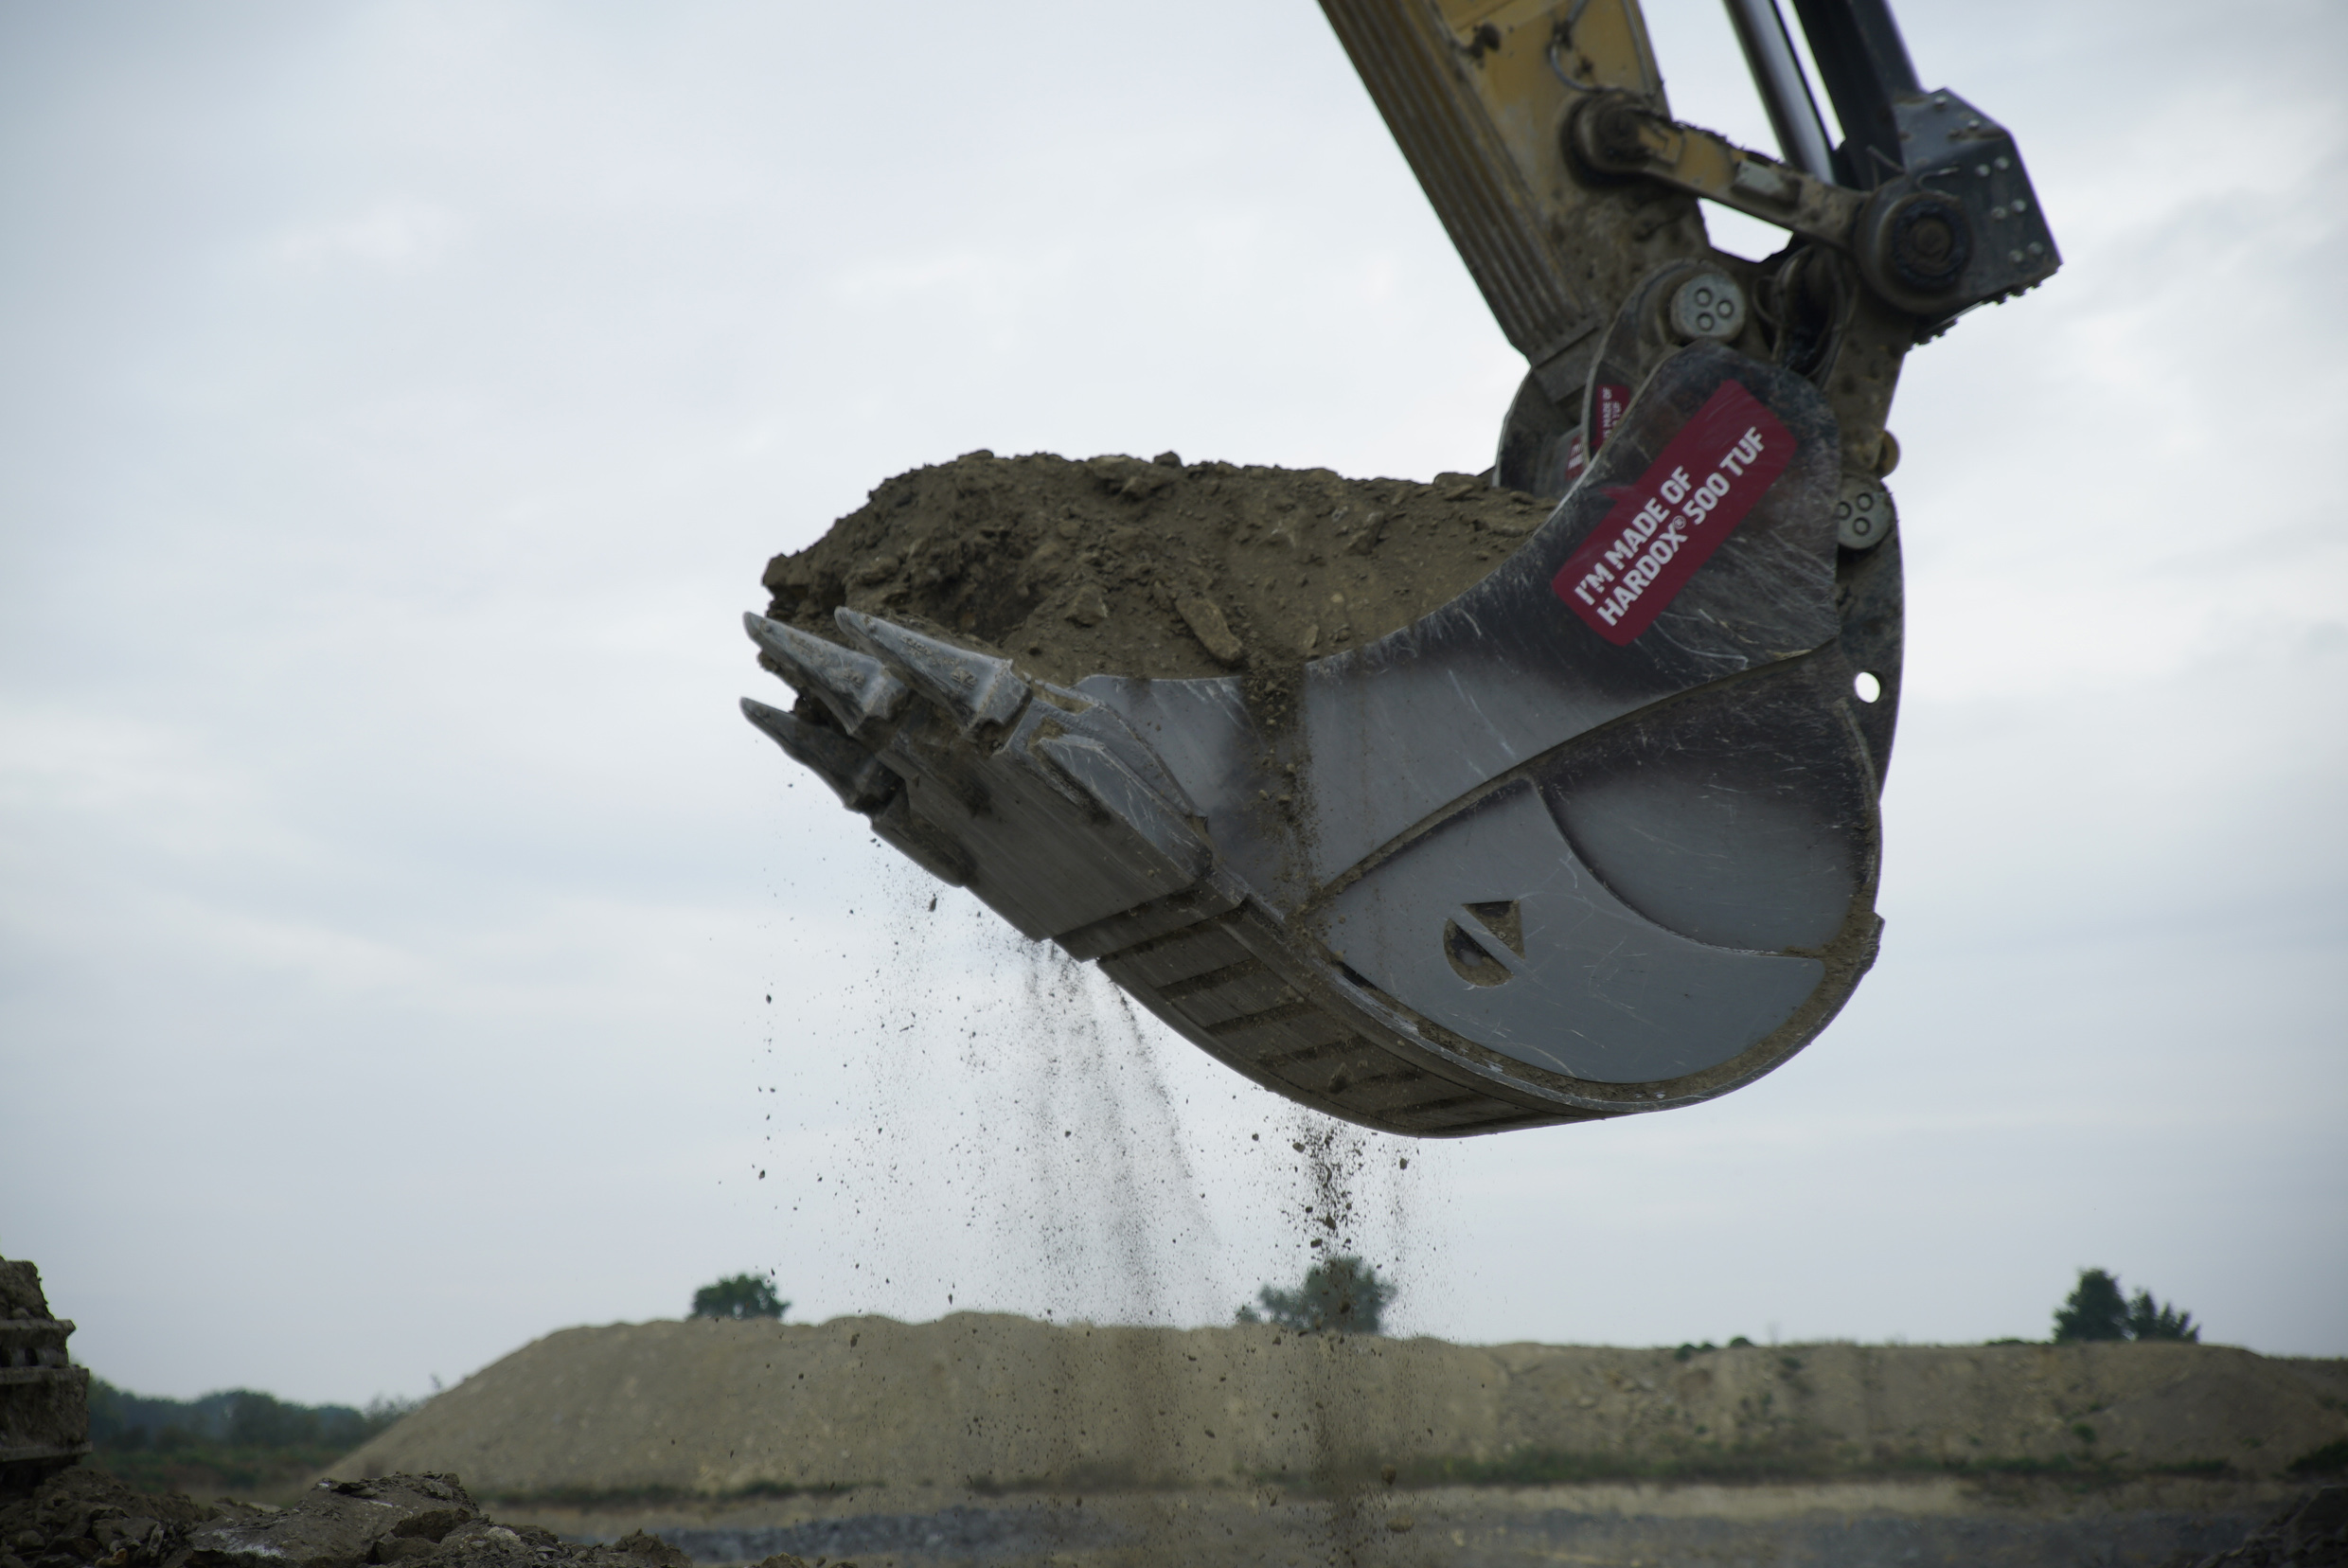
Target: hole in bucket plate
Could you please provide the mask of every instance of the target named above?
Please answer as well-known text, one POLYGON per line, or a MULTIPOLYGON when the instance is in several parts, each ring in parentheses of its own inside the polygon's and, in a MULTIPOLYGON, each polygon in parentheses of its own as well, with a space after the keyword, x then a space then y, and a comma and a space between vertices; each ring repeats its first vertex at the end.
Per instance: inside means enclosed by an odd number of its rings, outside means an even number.
POLYGON ((1882 692, 1882 684, 1874 672, 1861 670, 1854 677, 1854 691, 1862 703, 1872 704, 1879 700, 1882 692))
POLYGON ((1447 920, 1443 935, 1445 953, 1452 970, 1470 984, 1481 987, 1498 986, 1510 978, 1510 971, 1455 921, 1447 920))

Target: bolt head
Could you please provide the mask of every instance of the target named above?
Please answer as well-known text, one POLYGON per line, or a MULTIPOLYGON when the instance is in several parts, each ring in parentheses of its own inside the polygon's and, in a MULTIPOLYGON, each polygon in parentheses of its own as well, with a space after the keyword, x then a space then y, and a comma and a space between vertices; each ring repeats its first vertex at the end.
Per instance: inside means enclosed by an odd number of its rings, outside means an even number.
POLYGON ((1672 331, 1683 340, 1729 341, 1742 331, 1747 316, 1747 305, 1741 289, 1723 273, 1706 269, 1686 279, 1672 295, 1668 312, 1672 331))
POLYGON ((1962 206, 1951 199, 1933 191, 1920 191, 1900 199, 1888 214, 1880 235, 1884 268, 1902 284, 1927 294, 1938 293, 1957 284, 1972 256, 1972 235, 1962 206))
POLYGON ((1877 478, 1846 473, 1843 477, 1834 511, 1838 544, 1846 549, 1861 550, 1875 547, 1891 532, 1896 522, 1896 510, 1888 490, 1877 478))

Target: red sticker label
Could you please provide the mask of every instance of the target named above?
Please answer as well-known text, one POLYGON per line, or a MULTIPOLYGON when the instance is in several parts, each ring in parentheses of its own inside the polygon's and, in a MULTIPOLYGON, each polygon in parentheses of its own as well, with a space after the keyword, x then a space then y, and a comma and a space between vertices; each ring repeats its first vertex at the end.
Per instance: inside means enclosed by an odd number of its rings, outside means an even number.
POLYGON ((1626 646, 1650 625, 1791 462, 1796 442, 1781 422, 1739 383, 1732 380, 1720 385, 1635 484, 1623 490, 1604 520, 1553 578, 1553 591, 1601 636, 1615 646, 1626 646))
POLYGON ((1587 466, 1583 437, 1578 429, 1568 434, 1565 449, 1564 476, 1566 488, 1570 488, 1578 478, 1587 466))
POLYGON ((1602 445, 1619 423, 1628 405, 1630 388, 1620 384, 1602 383, 1595 385, 1592 408, 1595 437, 1586 451, 1583 432, 1579 428, 1569 434, 1566 441, 1563 478, 1567 489, 1576 482, 1588 465, 1589 454, 1602 445))
POLYGON ((1600 382, 1594 387, 1591 424, 1593 433, 1590 445, 1593 454, 1609 439, 1628 409, 1631 389, 1627 385, 1600 382))

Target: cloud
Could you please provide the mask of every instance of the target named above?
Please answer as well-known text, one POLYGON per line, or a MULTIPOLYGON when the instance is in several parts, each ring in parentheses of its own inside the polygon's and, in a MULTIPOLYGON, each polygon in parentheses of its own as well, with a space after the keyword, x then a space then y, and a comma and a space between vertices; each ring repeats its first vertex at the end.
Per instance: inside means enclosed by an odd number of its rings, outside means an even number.
POLYGON ((277 266, 295 272, 317 273, 344 266, 392 274, 418 274, 439 266, 460 241, 465 227, 456 215, 431 203, 388 197, 375 202, 350 217, 295 224, 270 238, 263 252, 277 266))

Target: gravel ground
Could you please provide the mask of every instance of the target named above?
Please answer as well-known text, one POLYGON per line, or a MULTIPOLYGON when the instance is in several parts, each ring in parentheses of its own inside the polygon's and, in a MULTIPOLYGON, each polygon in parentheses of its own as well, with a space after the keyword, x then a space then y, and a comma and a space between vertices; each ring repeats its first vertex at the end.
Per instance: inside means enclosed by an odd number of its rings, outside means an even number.
POLYGON ((691 1568, 694 1563, 756 1563, 758 1568, 1113 1568, 1234 1563, 1506 1568, 1569 1561, 1592 1568, 1717 1568, 1733 1563, 1791 1568, 2339 1568, 2348 1563, 2348 1487, 2299 1494, 2268 1520, 2236 1506, 1946 1509, 1921 1492, 1909 1512, 1886 1506, 1886 1497, 1820 1488, 1803 1499, 1743 1498, 1748 1518, 1722 1517, 1721 1500, 1651 1491, 1648 1509, 1570 1506, 1556 1491, 1453 1488, 1326 1499, 1232 1488, 1216 1495, 1128 1493, 1083 1500, 1028 1498, 903 1511, 846 1513, 778 1525, 675 1525, 605 1541, 566 1539, 540 1525, 489 1519, 452 1475, 400 1475, 361 1482, 325 1482, 290 1508, 136 1493, 109 1476, 81 1468, 50 1478, 35 1495, 0 1504, 0 1568, 341 1568, 398 1564, 437 1568, 691 1568))

